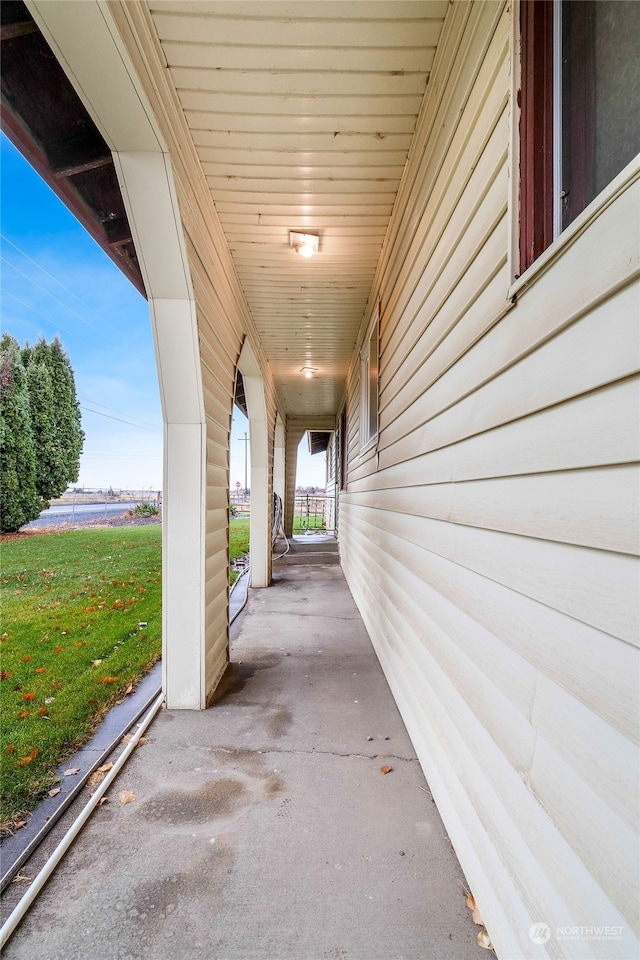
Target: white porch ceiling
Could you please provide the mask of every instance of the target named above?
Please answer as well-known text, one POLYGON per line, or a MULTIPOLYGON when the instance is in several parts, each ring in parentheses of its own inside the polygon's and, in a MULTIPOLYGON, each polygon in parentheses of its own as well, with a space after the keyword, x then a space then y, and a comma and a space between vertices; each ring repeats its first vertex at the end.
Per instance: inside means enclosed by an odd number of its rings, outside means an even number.
POLYGON ((323 0, 219 2, 200 0, 149 0, 150 11, 253 317, 287 413, 306 416, 335 414, 344 391, 346 374, 361 323, 446 12, 447 0, 323 0), (289 230, 319 234, 319 254, 307 261, 289 247, 289 230), (306 380, 300 370, 306 364, 318 369, 313 380, 306 380))

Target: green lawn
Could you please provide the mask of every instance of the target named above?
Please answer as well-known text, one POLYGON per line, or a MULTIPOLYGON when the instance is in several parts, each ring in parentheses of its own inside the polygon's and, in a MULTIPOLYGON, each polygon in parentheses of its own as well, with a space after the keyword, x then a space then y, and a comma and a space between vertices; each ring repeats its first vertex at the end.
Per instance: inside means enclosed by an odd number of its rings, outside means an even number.
POLYGON ((308 518, 306 515, 295 515, 293 523, 293 534, 299 534, 303 533, 308 529, 318 529, 320 532, 324 527, 324 519, 321 514, 315 515, 311 514, 308 518))
MULTIPOLYGON (((237 558, 246 554, 249 552, 249 518, 238 519, 230 518, 229 543, 229 554, 231 563, 237 558)), ((232 583, 238 578, 238 571, 230 570, 230 582, 232 583)))
POLYGON ((161 650, 161 526, 150 525, 137 527, 82 530, 4 539, 0 545, 2 562, 0 597, 2 603, 0 692, 3 718, 0 740, 0 770, 2 778, 2 801, 0 819, 6 824, 33 807, 41 794, 54 783, 54 770, 69 753, 87 739, 106 710, 159 658, 161 650))

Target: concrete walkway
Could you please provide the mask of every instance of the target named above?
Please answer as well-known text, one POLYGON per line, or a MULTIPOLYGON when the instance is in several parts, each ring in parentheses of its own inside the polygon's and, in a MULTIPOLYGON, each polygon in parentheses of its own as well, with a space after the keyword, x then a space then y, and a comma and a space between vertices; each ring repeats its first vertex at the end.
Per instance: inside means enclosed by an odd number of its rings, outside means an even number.
POLYGON ((214 706, 206 712, 162 712, 110 791, 110 801, 97 811, 4 951, 5 960, 414 960, 484 960, 489 955, 475 944, 477 932, 465 903, 464 879, 339 566, 329 563, 301 564, 299 548, 275 566, 275 584, 268 590, 252 591, 231 647, 232 663, 214 706), (122 806, 117 793, 130 790, 137 799, 122 806))

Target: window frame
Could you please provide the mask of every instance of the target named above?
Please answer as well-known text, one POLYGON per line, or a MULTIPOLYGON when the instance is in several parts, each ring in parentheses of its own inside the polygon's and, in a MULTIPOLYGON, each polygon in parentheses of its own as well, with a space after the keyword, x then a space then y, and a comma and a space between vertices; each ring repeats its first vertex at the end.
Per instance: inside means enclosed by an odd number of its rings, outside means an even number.
MULTIPOLYGON (((509 227, 509 272, 510 282, 506 298, 514 302, 520 292, 536 280, 584 233, 586 229, 640 177, 640 153, 635 156, 587 205, 563 231, 558 223, 558 208, 560 175, 557 150, 548 169, 553 179, 545 178, 552 192, 552 200, 545 207, 545 230, 550 240, 527 266, 521 255, 522 246, 532 235, 533 224, 521 222, 533 211, 533 194, 523 196, 521 172, 522 141, 521 124, 527 122, 528 107, 525 72, 522 65, 527 53, 523 49, 523 10, 535 4, 536 10, 542 11, 542 5, 547 4, 546 19, 542 32, 551 31, 551 40, 558 29, 553 0, 534 0, 533 4, 521 0, 513 5, 511 49, 513 62, 511 93, 513 108, 511 112, 511 179, 509 227)), ((538 129, 542 126, 551 132, 550 141, 552 151, 561 125, 558 84, 553 83, 553 73, 547 73, 548 81, 542 119, 538 118, 538 129)), ((553 69, 554 56, 558 55, 557 45, 552 42, 549 56, 543 61, 547 71, 553 69)), ((541 18, 545 20, 544 13, 537 13, 541 18)), ((541 43, 539 34, 535 42, 541 43)), ((543 175, 538 171, 538 181, 543 175)))
POLYGON ((369 324, 360 352, 360 453, 363 454, 376 447, 379 432, 379 411, 378 407, 379 397, 380 341, 380 309, 378 303, 369 324), (375 336, 375 352, 376 364, 375 379, 372 380, 371 373, 372 342, 375 336), (372 430, 372 419, 371 415, 373 406, 375 406, 375 429, 372 430), (371 389, 373 383, 376 390, 371 389))

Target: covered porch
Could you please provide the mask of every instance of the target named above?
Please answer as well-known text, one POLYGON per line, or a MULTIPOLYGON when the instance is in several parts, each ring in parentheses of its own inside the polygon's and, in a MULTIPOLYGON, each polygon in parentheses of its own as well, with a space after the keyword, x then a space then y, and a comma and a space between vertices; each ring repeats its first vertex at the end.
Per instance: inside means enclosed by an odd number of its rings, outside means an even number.
MULTIPOLYGON (((216 911, 229 909, 230 927, 262 928, 258 906, 279 903, 273 952, 292 950, 286 910, 314 916, 321 959, 413 956, 414 945, 443 950, 452 928, 426 931, 432 832, 409 837, 422 852, 411 868, 404 826, 428 821, 429 802, 403 732, 388 775, 380 773, 376 692, 383 681, 374 660, 360 686, 360 626, 316 606, 320 592, 343 581, 338 567, 308 583, 295 564, 280 573, 271 548, 274 493, 284 502, 284 527, 290 529, 297 443, 303 432, 329 435, 341 568, 496 948, 501 958, 634 959, 638 954, 638 330, 640 173, 638 3, 482 0, 323 0, 322 4, 284 0, 9 0, 2 4, 3 117, 13 139, 148 298, 164 414, 163 686, 167 709, 132 768, 140 791, 152 790, 144 753, 181 771, 153 800, 110 812, 131 842, 104 856, 121 882, 122 928, 142 943, 152 904, 177 902, 154 880, 132 904, 130 877, 143 867, 130 853, 165 834, 190 864, 179 872, 153 854, 166 883, 201 895, 213 875, 216 911), (240 658, 228 629, 229 427, 240 378, 251 426, 251 622, 262 625, 240 658), (568 214, 558 133, 574 116, 580 130, 613 121, 615 156, 568 214), (574 112, 563 78, 562 21, 568 12, 590 42, 577 44, 576 74, 597 83, 574 112), (371 895, 380 911, 348 921, 344 848, 358 865, 360 906, 371 895), (200 796, 218 797, 220 829, 184 826, 200 796), (376 800, 388 800, 382 833, 357 805, 368 773, 376 800), (290 594, 295 612, 272 636, 279 601, 290 594), (328 886, 338 886, 333 919, 317 901, 328 886), (423 885, 382 901, 402 875, 423 885), (224 695, 224 673, 241 658, 244 669, 224 695), (299 857, 286 841, 289 822, 301 827, 299 857), (340 841, 338 811, 349 808, 351 828, 340 841), (318 809, 310 783, 321 783, 328 807, 318 809), (217 846, 221 828, 235 838, 231 847, 217 846), (317 255, 303 257, 307 236, 317 255), (336 916, 341 937, 328 936, 336 916)), ((93 856, 76 856, 66 877, 73 890, 93 889, 95 956, 107 940, 107 915, 92 884, 93 856)), ((234 941, 219 941, 221 956, 242 956, 234 941)), ((200 905, 179 929, 180 941, 207 905, 200 905)), ((55 932, 50 900, 38 915, 55 932)), ((46 937, 32 924, 34 957, 46 937)), ((79 954, 83 925, 72 930, 79 954)))
MULTIPOLYGON (((234 624, 231 639, 232 661, 209 712, 161 711, 108 793, 109 803, 98 808, 4 951, 7 960, 125 960, 221 958, 228 960, 475 960, 487 955, 475 943, 478 930, 467 907, 464 876, 339 565, 328 544, 295 543, 293 552, 278 563, 270 591, 251 590, 246 609, 234 624), (117 796, 127 789, 136 799, 122 806, 117 796)), ((21 872, 32 875, 65 831, 59 825, 21 872)), ((2 903, 6 915, 21 885, 9 887, 2 903)))

